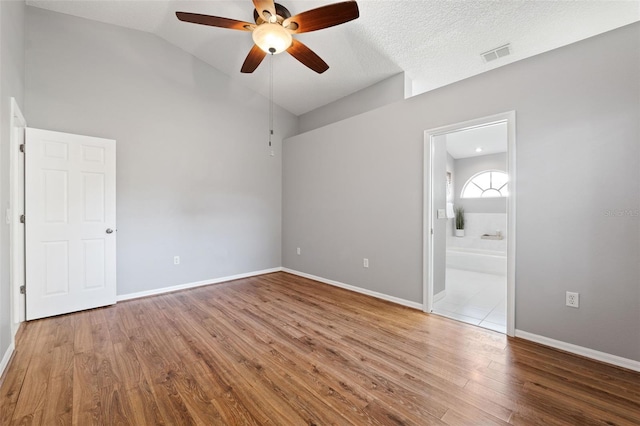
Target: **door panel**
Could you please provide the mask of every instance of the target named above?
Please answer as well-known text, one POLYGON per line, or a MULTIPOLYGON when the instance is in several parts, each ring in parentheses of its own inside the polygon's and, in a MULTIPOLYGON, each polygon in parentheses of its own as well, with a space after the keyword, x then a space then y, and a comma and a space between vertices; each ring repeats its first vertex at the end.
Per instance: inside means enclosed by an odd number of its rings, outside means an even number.
POLYGON ((105 241, 102 239, 97 239, 93 240, 83 240, 83 286, 85 289, 100 288, 104 287, 106 283, 105 264, 106 251, 105 248, 105 241))
POLYGON ((63 295, 68 294, 69 290, 69 250, 67 241, 42 242, 43 254, 43 260, 44 272, 43 276, 45 280, 44 292, 44 296, 63 295))
POLYGON ((26 133, 26 172, 25 176, 26 242, 27 319, 34 319, 112 304, 116 301, 115 263, 116 233, 106 233, 107 229, 115 229, 115 141, 105 139, 27 128, 26 133))

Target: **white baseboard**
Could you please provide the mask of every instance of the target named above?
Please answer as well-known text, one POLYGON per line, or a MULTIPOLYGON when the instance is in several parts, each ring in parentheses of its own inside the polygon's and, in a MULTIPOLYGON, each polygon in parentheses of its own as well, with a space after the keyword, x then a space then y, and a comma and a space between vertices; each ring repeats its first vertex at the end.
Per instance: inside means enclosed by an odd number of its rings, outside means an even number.
POLYGON ((181 284, 173 286, 139 292, 126 294, 117 296, 117 301, 122 301, 157 295, 182 290, 229 281, 282 271, 281 267, 280 267, 240 274, 231 276, 216 278, 196 282, 181 284))
POLYGON ((365 289, 351 285, 336 281, 316 276, 287 268, 282 268, 282 271, 313 280, 359 293, 363 294, 394 303, 416 309, 420 310, 424 309, 421 303, 414 302, 377 292, 365 289))
POLYGON ((446 297, 446 289, 434 295, 433 299, 433 303, 435 303, 441 300, 445 297, 446 297))
POLYGON ((616 366, 640 372, 640 362, 610 354, 568 343, 516 329, 515 334, 516 337, 535 342, 547 346, 582 356, 616 366))
POLYGON ((1 378, 10 360, 15 348, 14 343, 12 342, 7 349, 1 361, 0 362, 0 376, 1 378))

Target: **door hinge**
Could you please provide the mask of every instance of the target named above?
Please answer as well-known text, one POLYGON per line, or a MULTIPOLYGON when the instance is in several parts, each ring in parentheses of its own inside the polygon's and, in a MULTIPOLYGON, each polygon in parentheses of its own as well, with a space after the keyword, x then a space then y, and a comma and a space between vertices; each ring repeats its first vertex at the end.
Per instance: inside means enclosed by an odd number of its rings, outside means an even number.
POLYGON ((25 151, 25 144, 20 144, 19 148, 20 152, 24 153, 25 151))
POLYGON ((431 228, 431 235, 434 235, 434 230, 435 229, 431 228))
POLYGON ((20 294, 26 294, 26 287, 27 286, 24 285, 20 286, 19 291, 20 289, 20 294))
POLYGON ((24 214, 23 214, 21 215, 20 216, 20 223, 24 224, 26 220, 26 218, 24 214))

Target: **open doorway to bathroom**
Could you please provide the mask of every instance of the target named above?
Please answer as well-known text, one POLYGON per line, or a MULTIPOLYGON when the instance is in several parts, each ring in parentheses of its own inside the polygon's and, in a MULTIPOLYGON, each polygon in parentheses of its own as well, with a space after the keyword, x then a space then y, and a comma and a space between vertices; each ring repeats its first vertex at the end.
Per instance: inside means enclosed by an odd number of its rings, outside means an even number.
POLYGON ((427 131, 425 137, 425 290, 424 310, 430 312, 510 335, 514 335, 515 253, 515 113, 511 112, 427 131))

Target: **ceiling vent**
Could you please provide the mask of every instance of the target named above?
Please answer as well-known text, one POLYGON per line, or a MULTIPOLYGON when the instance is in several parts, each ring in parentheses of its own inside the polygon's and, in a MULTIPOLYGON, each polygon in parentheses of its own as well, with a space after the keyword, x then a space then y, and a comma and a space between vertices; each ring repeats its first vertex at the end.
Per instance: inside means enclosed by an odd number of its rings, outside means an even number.
POLYGON ((505 45, 501 46, 488 51, 481 54, 485 62, 490 62, 508 55, 511 53, 511 48, 509 43, 505 45))

